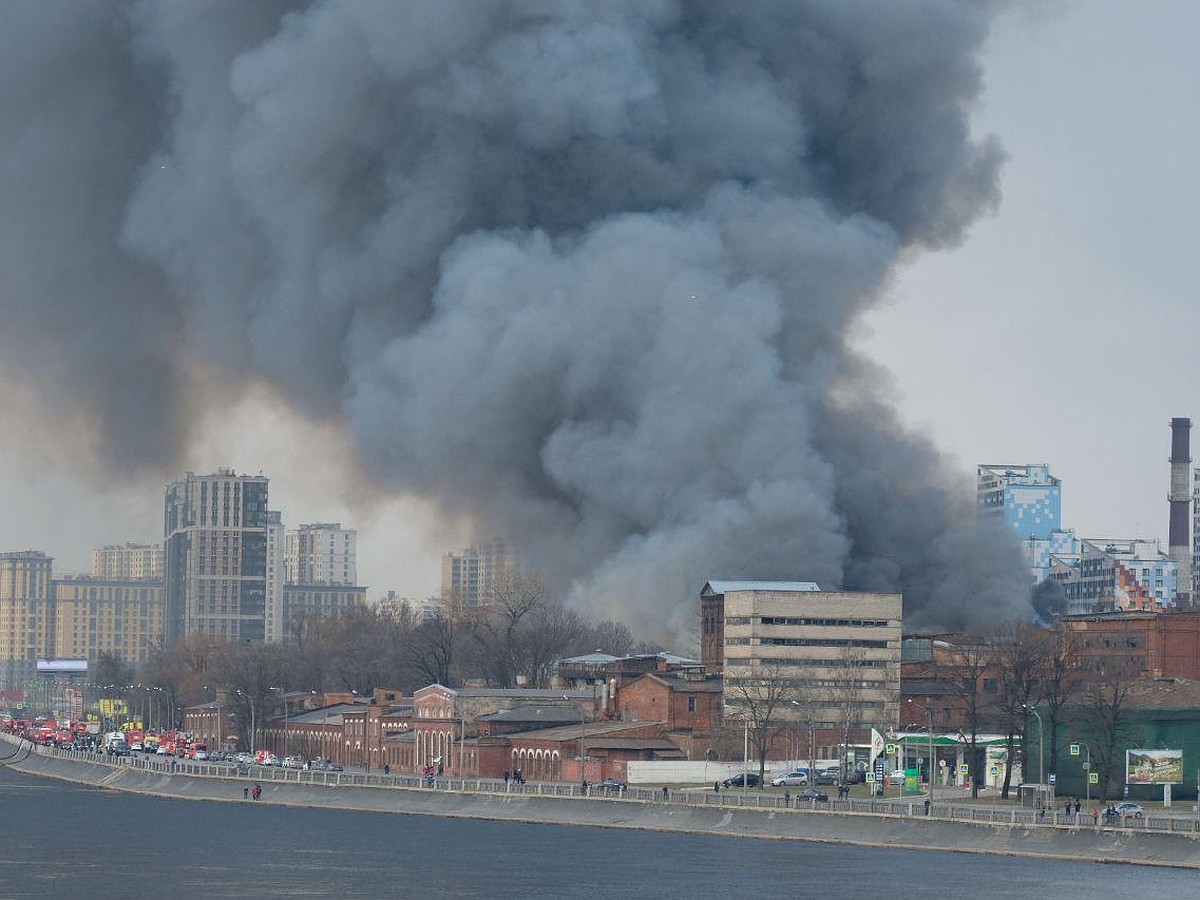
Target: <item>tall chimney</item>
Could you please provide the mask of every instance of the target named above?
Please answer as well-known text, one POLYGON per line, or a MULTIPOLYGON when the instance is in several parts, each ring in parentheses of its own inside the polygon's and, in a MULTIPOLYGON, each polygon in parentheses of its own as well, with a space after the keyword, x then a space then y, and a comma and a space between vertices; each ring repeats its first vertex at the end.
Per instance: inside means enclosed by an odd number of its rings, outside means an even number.
POLYGON ((1190 431, 1193 423, 1187 418, 1173 418, 1170 423, 1172 439, 1169 509, 1168 556, 1179 564, 1178 592, 1190 599, 1192 567, 1189 512, 1190 498, 1188 479, 1191 460, 1190 453, 1190 431))

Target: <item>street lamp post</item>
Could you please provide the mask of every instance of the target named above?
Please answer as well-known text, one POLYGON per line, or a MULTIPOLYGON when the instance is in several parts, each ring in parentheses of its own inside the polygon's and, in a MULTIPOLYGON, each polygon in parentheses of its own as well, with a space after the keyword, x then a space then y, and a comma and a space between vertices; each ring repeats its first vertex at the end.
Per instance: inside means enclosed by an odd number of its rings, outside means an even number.
MULTIPOLYGON (((806 715, 808 727, 807 764, 808 776, 810 785, 815 783, 813 763, 814 724, 811 714, 806 715)), ((795 700, 789 700, 788 702, 800 710, 802 714, 806 714, 806 710, 802 704, 795 700)))
POLYGON ((288 705, 286 693, 282 688, 276 687, 269 687, 268 691, 274 691, 278 693, 283 704, 284 716, 284 726, 283 747, 284 757, 288 756, 289 744, 288 719, 288 705))
MULTIPOLYGON (((928 776, 929 796, 929 808, 928 813, 932 816, 935 796, 935 768, 932 708, 926 703, 925 710, 927 719, 929 768, 928 776)), ((907 703, 913 703, 913 699, 908 699, 907 703)))

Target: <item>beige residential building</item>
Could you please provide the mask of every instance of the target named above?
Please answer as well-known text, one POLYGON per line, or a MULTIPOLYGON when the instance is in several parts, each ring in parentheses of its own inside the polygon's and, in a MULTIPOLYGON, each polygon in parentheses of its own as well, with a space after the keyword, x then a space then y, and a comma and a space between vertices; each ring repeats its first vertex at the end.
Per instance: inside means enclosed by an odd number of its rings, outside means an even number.
POLYGON ((40 551, 0 552, 0 689, 10 690, 22 687, 25 681, 36 677, 36 663, 39 658, 48 658, 54 655, 53 637, 52 558, 40 551))
POLYGON ((164 544, 145 544, 127 543, 123 545, 108 546, 92 551, 91 558, 91 573, 92 577, 112 581, 151 580, 161 581, 163 577, 164 544))
POLYGON ((288 529, 286 535, 286 583, 291 584, 357 585, 357 530, 343 529, 339 523, 313 523, 300 525, 294 529, 288 529))
POLYGON ((441 596, 444 602, 471 608, 488 605, 497 577, 513 573, 520 567, 513 545, 502 539, 494 539, 475 547, 470 547, 458 552, 449 552, 444 555, 442 561, 441 596))
POLYGON ((92 664, 102 652, 111 654, 131 664, 139 665, 147 661, 153 651, 162 646, 164 601, 162 583, 145 580, 118 581, 84 577, 69 577, 54 581, 54 655, 61 658, 86 659, 92 664))
POLYGON ((859 711, 859 723, 865 726, 898 727, 902 596, 896 593, 822 591, 811 582, 755 582, 709 581, 701 592, 702 661, 707 671, 723 674, 726 708, 735 708, 747 687, 767 681, 788 686, 787 700, 780 705, 778 719, 813 719, 816 727, 834 727, 847 696, 852 696, 859 711))

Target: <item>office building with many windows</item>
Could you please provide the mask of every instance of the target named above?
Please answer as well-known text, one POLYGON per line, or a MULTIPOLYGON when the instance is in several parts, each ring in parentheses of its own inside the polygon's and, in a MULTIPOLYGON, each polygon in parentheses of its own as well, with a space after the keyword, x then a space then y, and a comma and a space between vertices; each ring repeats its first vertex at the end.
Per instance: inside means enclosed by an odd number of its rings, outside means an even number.
POLYGON ((822 591, 811 582, 709 581, 701 591, 701 661, 707 672, 724 674, 725 709, 734 716, 748 689, 765 684, 784 685, 779 715, 784 720, 810 720, 819 728, 834 728, 848 699, 852 699, 860 727, 894 728, 898 726, 902 596, 897 593, 822 591))
POLYGON ((1061 530, 1061 481, 1050 473, 1049 466, 1044 464, 1023 465, 981 465, 977 467, 977 496, 981 515, 999 517, 1022 539, 1033 537, 1049 540, 1053 532, 1061 530))
POLYGON ((165 555, 165 642, 168 647, 187 636, 198 635, 231 640, 261 641, 265 640, 267 560, 268 477, 239 475, 230 469, 220 469, 216 474, 199 476, 190 473, 166 488, 164 515, 165 555))

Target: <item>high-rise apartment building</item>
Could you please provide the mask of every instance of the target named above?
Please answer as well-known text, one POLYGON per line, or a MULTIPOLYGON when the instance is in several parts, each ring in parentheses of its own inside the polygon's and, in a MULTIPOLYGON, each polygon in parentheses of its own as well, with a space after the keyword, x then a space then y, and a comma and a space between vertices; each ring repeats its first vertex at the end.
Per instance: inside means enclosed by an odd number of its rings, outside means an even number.
POLYGON ((220 469, 216 474, 200 476, 189 473, 182 479, 167 486, 164 513, 165 557, 165 643, 170 646, 185 636, 202 635, 233 640, 261 641, 265 639, 267 561, 268 477, 238 475, 231 469, 220 469))
POLYGON ((497 579, 517 571, 519 563, 513 546, 503 539, 494 539, 475 547, 470 547, 458 552, 447 552, 442 560, 441 594, 443 602, 469 607, 485 606, 489 603, 497 579))
POLYGON ((0 552, 0 689, 15 689, 36 676, 37 659, 53 656, 52 558, 39 551, 0 552))
POLYGON ((265 602, 265 641, 273 643, 283 641, 284 603, 284 588, 286 581, 286 534, 280 511, 268 511, 267 540, 266 587, 265 602))
POLYGON ((709 581, 701 592, 701 658, 706 672, 724 674, 725 707, 734 713, 750 693, 765 683, 785 683, 801 707, 781 704, 781 719, 812 717, 815 728, 836 728, 841 710, 852 701, 860 726, 897 728, 899 712, 902 595, 893 593, 825 592, 811 582, 739 582, 709 581))
POLYGON ((1022 540, 1031 537, 1050 540, 1053 532, 1061 530, 1061 481, 1050 473, 1048 465, 1042 464, 1024 465, 981 465, 977 467, 977 495, 981 514, 1001 518, 1022 540))
POLYGON ((108 546, 92 551, 91 558, 91 573, 92 577, 112 581, 150 580, 159 581, 163 580, 163 571, 164 549, 162 544, 145 544, 128 543, 118 546, 108 546))
POLYGON ((143 580, 117 580, 83 577, 54 579, 54 655, 60 658, 85 659, 92 664, 104 652, 135 665, 144 664, 162 643, 164 606, 162 581, 143 580))
POLYGON ((323 585, 357 585, 356 556, 357 530, 343 529, 339 523, 314 523, 301 525, 294 529, 288 529, 286 537, 286 580, 288 584, 323 585))

